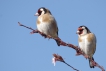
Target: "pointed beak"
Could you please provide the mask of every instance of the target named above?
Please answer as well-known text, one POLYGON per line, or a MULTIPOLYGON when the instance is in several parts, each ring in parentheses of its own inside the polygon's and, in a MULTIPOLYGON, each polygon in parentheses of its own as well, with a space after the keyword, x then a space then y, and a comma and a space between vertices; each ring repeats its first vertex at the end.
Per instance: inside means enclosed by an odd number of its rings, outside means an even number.
POLYGON ((39 16, 39 14, 37 13, 33 16, 39 16))
POLYGON ((77 35, 78 33, 79 35, 80 31, 84 30, 82 28, 78 28, 77 32, 76 33, 77 35))
POLYGON ((76 34, 79 34, 81 32, 77 31, 76 34))

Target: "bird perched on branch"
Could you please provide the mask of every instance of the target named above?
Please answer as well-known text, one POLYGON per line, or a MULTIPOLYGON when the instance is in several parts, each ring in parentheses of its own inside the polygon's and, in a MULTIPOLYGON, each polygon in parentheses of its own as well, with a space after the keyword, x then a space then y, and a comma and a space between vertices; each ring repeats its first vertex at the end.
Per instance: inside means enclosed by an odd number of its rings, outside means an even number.
MULTIPOLYGON (((37 20, 36 24, 37 22, 37 29, 41 32, 54 38, 58 38, 58 28, 57 23, 55 19, 51 13, 50 10, 46 9, 45 7, 41 7, 41 9, 40 7, 35 15, 38 16, 37 20)), ((56 41, 58 46, 60 46, 59 41, 55 40, 56 41)))
POLYGON ((94 60, 93 56, 96 50, 96 36, 92 33, 90 31, 86 26, 80 26, 77 31, 78 37, 79 37, 78 42, 79 42, 79 46, 82 52, 86 54, 89 58, 88 57, 89 61, 90 68, 94 68, 92 61, 90 59, 94 60))

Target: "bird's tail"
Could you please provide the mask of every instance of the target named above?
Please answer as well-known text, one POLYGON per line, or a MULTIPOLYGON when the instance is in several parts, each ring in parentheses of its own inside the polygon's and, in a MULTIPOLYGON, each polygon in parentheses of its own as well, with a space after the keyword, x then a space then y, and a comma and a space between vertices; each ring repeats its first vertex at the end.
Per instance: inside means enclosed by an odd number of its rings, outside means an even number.
MULTIPOLYGON (((90 68, 94 68, 92 61, 89 59, 89 64, 90 68)), ((94 60, 93 56, 92 59, 93 60, 94 60)))
POLYGON ((58 46, 60 46, 60 42, 56 40, 55 40, 58 46))

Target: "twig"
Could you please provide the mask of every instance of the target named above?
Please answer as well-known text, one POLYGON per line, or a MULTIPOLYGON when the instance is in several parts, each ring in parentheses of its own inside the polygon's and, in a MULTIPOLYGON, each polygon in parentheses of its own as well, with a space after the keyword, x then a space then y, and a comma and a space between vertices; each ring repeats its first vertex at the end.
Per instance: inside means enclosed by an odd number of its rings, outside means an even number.
POLYGON ((66 62, 62 62, 64 63, 68 66, 72 68, 73 70, 80 71, 76 69, 67 63, 66 62))
POLYGON ((73 67, 67 63, 66 63, 62 57, 63 56, 61 56, 57 54, 53 54, 53 55, 55 58, 55 62, 58 61, 62 62, 73 69, 74 70, 79 71, 79 70, 73 67))
MULTIPOLYGON (((88 56, 83 53, 78 46, 72 45, 74 44, 69 44, 65 42, 62 41, 59 37, 57 38, 52 38, 52 37, 41 32, 37 30, 35 30, 22 24, 19 22, 18 23, 19 25, 29 29, 32 30, 31 34, 35 33, 39 33, 40 34, 46 38, 51 38, 60 42, 60 45, 69 47, 75 49, 77 53, 76 55, 82 55, 86 58, 88 58, 88 56)), ((99 68, 103 71, 105 71, 103 67, 98 64, 98 63, 91 59, 90 59, 93 63, 93 65, 99 68)))
POLYGON ((29 29, 34 31, 35 30, 30 27, 28 27, 24 25, 19 22, 18 21, 19 26, 22 26, 29 29))

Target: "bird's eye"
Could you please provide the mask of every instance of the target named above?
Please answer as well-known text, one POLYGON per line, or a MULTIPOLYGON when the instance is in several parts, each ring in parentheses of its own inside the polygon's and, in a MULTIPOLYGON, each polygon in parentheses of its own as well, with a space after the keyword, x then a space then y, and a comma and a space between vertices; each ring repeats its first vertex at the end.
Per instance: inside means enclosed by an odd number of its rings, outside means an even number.
POLYGON ((79 31, 83 31, 83 28, 78 28, 79 31))
POLYGON ((38 9, 38 13, 41 13, 40 9, 39 11, 38 9))
POLYGON ((40 16, 42 12, 39 8, 38 12, 39 16, 40 16))

